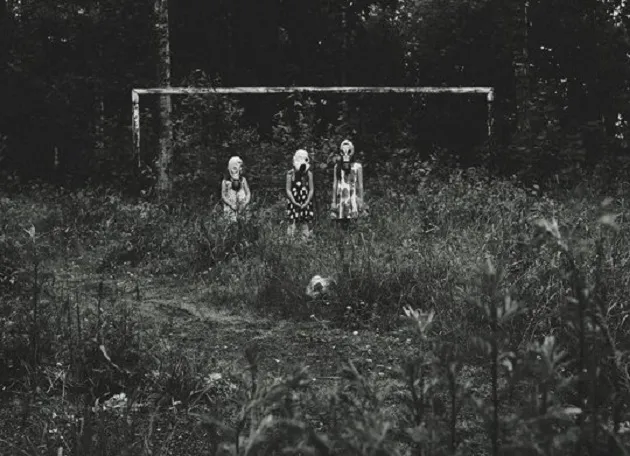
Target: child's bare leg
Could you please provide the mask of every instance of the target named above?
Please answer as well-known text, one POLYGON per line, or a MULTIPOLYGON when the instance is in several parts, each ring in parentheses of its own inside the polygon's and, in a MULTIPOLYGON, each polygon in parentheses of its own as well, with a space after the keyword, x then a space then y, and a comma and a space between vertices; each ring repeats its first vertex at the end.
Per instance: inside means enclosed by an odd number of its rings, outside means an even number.
POLYGON ((312 234, 312 225, 309 223, 304 223, 302 227, 303 238, 304 237, 306 239, 310 238, 312 234))
POLYGON ((295 233, 296 227, 296 226, 295 222, 289 222, 289 224, 287 228, 287 236, 291 238, 293 238, 295 233))

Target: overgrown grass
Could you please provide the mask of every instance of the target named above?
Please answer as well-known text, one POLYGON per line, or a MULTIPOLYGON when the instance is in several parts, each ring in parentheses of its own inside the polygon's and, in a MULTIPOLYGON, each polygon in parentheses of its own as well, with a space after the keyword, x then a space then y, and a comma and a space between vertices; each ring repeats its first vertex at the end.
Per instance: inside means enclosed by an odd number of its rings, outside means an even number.
POLYGON ((180 454, 374 454, 624 454, 628 451, 629 347, 630 230, 628 226, 627 188, 598 193, 586 184, 574 191, 541 192, 540 187, 525 188, 515 180, 492 180, 480 170, 427 174, 410 188, 382 179, 369 185, 370 216, 344 232, 321 215, 310 242, 286 240, 282 199, 255 202, 250 220, 233 226, 223 222, 215 199, 205 206, 130 200, 112 192, 95 190, 72 194, 48 187, 35 187, 24 193, 0 197, 1 379, 4 399, 20 417, 3 432, 9 454, 161 454, 175 447, 180 454), (145 283, 173 280, 180 285, 193 282, 203 289, 198 305, 319 325, 316 336, 326 341, 334 331, 371 333, 372 345, 403 330, 408 340, 394 355, 406 354, 392 375, 372 369, 365 353, 333 378, 336 388, 320 387, 304 369, 277 380, 261 370, 260 348, 253 344, 245 351, 250 373, 244 376, 228 367, 219 355, 173 337, 175 321, 155 321, 141 313, 145 283), (316 300, 305 295, 306 285, 314 274, 335 278, 335 286, 316 300), (177 440, 188 435, 190 444, 177 440))

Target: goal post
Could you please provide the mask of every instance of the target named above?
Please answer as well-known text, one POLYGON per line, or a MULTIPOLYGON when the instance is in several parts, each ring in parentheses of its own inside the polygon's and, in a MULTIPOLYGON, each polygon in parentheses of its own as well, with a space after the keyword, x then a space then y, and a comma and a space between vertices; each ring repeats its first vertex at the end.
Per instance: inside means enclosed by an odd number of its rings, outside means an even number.
POLYGON ((353 87, 349 86, 329 87, 227 87, 205 88, 182 87, 146 88, 132 88, 132 130, 133 152, 138 161, 138 166, 141 167, 140 142, 140 95, 196 95, 219 94, 266 94, 289 93, 309 93, 374 94, 476 94, 485 95, 487 103, 487 121, 488 139, 491 140, 493 136, 494 115, 493 111, 494 87, 423 87, 419 86, 397 87, 353 87))

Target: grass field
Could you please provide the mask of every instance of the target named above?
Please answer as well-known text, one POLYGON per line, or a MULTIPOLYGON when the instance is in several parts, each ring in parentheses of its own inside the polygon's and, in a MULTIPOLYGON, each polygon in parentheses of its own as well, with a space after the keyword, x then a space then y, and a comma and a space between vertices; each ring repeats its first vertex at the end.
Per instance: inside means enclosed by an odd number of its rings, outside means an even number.
POLYGON ((629 311, 630 270, 629 187, 609 182, 605 192, 597 178, 567 190, 523 186, 514 179, 489 179, 482 171, 472 169, 425 177, 418 186, 402 188, 383 179, 369 184, 370 215, 344 236, 320 216, 311 242, 290 242, 284 237, 282 198, 255 202, 251 221, 230 227, 220 220, 216 199, 201 205, 179 200, 164 204, 129 199, 114 191, 95 189, 72 193, 42 185, 0 193, 0 371, 1 397, 0 453, 37 455, 368 454, 478 455, 515 454, 626 454, 630 447, 629 311), (336 284, 326 296, 312 300, 304 292, 314 274, 336 278, 336 284))

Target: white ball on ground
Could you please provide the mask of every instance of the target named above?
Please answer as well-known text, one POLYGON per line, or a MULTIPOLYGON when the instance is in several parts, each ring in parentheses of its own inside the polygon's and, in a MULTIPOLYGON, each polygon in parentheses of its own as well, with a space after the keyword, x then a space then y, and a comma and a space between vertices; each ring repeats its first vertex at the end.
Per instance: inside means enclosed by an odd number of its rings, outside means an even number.
POLYGON ((306 289, 306 293, 309 297, 313 298, 317 298, 325 296, 329 294, 331 290, 331 286, 335 281, 331 278, 323 277, 319 275, 316 275, 312 277, 306 289))

